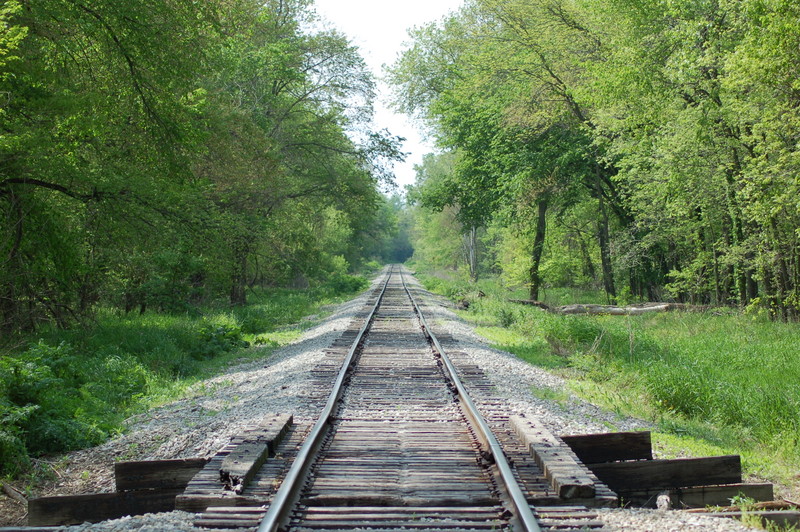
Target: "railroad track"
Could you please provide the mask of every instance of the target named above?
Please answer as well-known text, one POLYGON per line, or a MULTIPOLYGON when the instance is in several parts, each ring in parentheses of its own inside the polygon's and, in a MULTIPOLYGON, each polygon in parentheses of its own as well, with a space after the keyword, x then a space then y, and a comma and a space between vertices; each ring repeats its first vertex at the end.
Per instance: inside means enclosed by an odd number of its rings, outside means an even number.
POLYGON ((491 451, 496 439, 468 397, 450 362, 436 340, 427 329, 399 269, 389 273, 371 316, 354 342, 323 416, 306 442, 308 459, 295 461, 294 466, 281 487, 258 530, 265 532, 279 529, 288 519, 292 529, 305 530, 364 526, 365 522, 380 522, 384 528, 420 527, 421 523, 436 529, 503 529, 515 525, 533 531, 540 529, 502 452, 491 451), (497 466, 505 468, 505 478, 497 466))
MULTIPOLYGON (((357 333, 346 336, 350 344, 320 418, 305 437, 259 525, 259 532, 278 530, 319 530, 357 528, 436 530, 540 530, 539 523, 497 439, 469 395, 439 340, 434 336, 404 280, 402 269, 393 268, 372 298, 374 302, 357 333)), ((210 509, 197 525, 251 524, 261 513, 259 509, 210 509)))
MULTIPOLYGON (((531 508, 530 501, 564 504, 544 474, 542 465, 531 459, 527 443, 517 437, 502 403, 494 397, 484 373, 464 360, 454 364, 443 345, 452 339, 435 336, 403 275, 402 267, 393 267, 370 297, 367 307, 329 353, 329 362, 314 370, 321 384, 332 390, 315 425, 292 424, 284 441, 276 446, 275 455, 234 496, 210 502, 201 495, 208 486, 218 490, 216 471, 224 470, 225 452, 208 466, 209 474, 188 484, 182 509, 201 511, 195 526, 257 528, 261 532, 282 530, 305 531, 361 529, 388 530, 538 530, 556 528, 560 530, 599 528, 593 514, 581 506, 531 508), (480 409, 470 394, 479 398, 480 409)), ((592 491, 584 499, 609 503, 615 500, 611 491, 595 494, 594 480, 588 480, 592 491)), ((232 443, 228 452, 234 453, 241 441, 232 443)))

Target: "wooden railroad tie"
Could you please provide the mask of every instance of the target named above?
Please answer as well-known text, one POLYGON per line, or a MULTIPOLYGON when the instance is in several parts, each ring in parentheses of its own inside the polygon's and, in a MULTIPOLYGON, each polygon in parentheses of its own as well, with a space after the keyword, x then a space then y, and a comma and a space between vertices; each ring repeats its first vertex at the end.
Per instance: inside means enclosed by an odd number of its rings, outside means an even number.
POLYGON ((185 490, 176 500, 176 509, 191 512, 202 512, 211 507, 221 506, 234 507, 248 507, 261 506, 264 502, 261 497, 243 494, 248 486, 269 457, 274 456, 277 447, 286 436, 293 424, 293 416, 289 414, 270 414, 259 425, 234 438, 210 460, 208 464, 191 479, 185 490))
POLYGON ((174 510, 176 496, 182 493, 190 479, 205 466, 208 460, 204 458, 190 458, 186 459, 124 462, 115 464, 115 483, 118 491, 109 493, 32 498, 28 503, 28 525, 33 526, 60 526, 78 524, 85 522, 96 522, 131 515, 169 511, 174 510))
POLYGON ((106 493, 45 497, 28 500, 28 525, 41 527, 74 525, 86 522, 98 522, 130 515, 163 512, 199 505, 204 509, 208 505, 219 503, 221 493, 226 492, 241 500, 226 504, 233 506, 238 504, 251 506, 263 504, 260 500, 249 500, 238 495, 247 485, 292 425, 292 416, 288 414, 273 414, 257 427, 237 438, 212 460, 205 458, 119 462, 114 465, 116 492, 106 493), (216 480, 215 492, 199 496, 187 503, 185 491, 197 477, 210 468, 214 468, 213 476, 216 480))
POLYGON ((590 476, 588 472, 578 461, 569 446, 559 439, 537 421, 519 416, 515 415, 509 417, 509 422, 516 432, 521 441, 525 444, 550 483, 553 490, 559 497, 566 500, 580 498, 591 498, 595 496, 595 482, 590 476))
POLYGON ((288 430, 293 421, 292 415, 284 414, 268 420, 256 429, 246 433, 243 439, 223 460, 219 470, 219 477, 224 489, 233 491, 240 495, 269 456, 274 456, 276 447, 288 430))
POLYGON ((566 436, 560 439, 571 448, 579 459, 605 484, 619 495, 620 503, 624 505, 655 507, 660 496, 664 505, 673 508, 690 508, 727 505, 734 496, 743 495, 758 501, 773 500, 773 484, 743 484, 740 456, 728 456, 659 460, 653 459, 650 431, 566 436))

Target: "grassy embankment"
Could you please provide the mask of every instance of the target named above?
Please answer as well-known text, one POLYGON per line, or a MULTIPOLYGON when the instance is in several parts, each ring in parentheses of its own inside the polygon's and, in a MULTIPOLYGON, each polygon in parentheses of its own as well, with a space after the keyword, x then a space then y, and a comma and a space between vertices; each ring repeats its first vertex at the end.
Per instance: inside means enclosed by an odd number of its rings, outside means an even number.
POLYGON ((38 468, 44 464, 35 457, 96 445, 122 430, 124 418, 185 394, 192 384, 221 372, 230 364, 268 356, 274 349, 294 339, 314 321, 302 318, 319 312, 324 305, 344 300, 368 285, 363 277, 340 276, 327 284, 308 290, 271 289, 250 293, 248 306, 236 308, 221 306, 189 309, 185 312, 168 314, 151 312, 126 314, 114 309, 101 309, 93 324, 69 330, 45 329, 32 336, 15 340, 15 346, 0 346, 0 476, 33 480, 43 473, 38 468))
MULTIPOLYGON (((654 444, 662 456, 741 454, 746 474, 767 479, 789 488, 783 495, 797 496, 800 489, 800 348, 797 324, 775 323, 762 316, 750 316, 728 309, 697 313, 672 312, 637 316, 563 316, 508 302, 509 298, 525 299, 527 294, 500 288, 493 280, 482 282, 478 286, 422 276, 427 288, 456 300, 466 298, 472 304, 460 315, 479 326, 478 331, 496 347, 567 378, 571 392, 619 414, 647 419, 655 425, 654 444), (476 297, 479 288, 487 297, 476 297)), ((606 303, 599 294, 552 290, 545 294, 546 302, 554 305, 572 303, 606 303)), ((566 398, 547 390, 533 390, 542 397, 558 401, 566 398)))

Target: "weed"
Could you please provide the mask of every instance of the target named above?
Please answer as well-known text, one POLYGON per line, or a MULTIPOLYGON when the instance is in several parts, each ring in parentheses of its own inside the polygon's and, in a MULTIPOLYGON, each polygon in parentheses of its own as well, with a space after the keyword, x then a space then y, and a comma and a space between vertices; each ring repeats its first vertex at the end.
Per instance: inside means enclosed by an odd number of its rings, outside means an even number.
POLYGON ((556 389, 544 387, 534 387, 530 390, 534 396, 544 400, 552 401, 560 405, 564 405, 570 400, 570 394, 566 391, 562 389, 556 389))
POLYGON ((237 348, 248 347, 249 343, 243 340, 241 328, 235 318, 229 315, 220 314, 210 318, 205 319, 198 331, 199 337, 199 341, 191 354, 197 358, 209 358, 224 352, 227 352, 237 348))
POLYGON ((517 320, 517 314, 512 310, 505 307, 500 307, 497 312, 498 317, 499 321, 501 327, 507 328, 512 326, 517 320))

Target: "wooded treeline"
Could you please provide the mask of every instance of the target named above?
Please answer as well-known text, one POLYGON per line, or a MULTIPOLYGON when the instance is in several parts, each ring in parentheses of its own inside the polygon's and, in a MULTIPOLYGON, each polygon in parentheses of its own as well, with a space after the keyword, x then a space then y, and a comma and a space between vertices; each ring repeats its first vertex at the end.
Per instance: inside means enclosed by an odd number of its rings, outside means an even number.
POLYGON ((795 320, 800 314, 799 182, 800 158, 800 4, 785 0, 468 0, 462 10, 439 22, 414 30, 412 44, 391 69, 397 107, 424 120, 446 153, 428 157, 409 196, 424 208, 417 213, 417 253, 432 260, 434 246, 449 252, 452 264, 463 250, 480 250, 479 259, 466 260, 473 277, 481 270, 500 270, 510 281, 530 284, 530 298, 537 299, 542 284, 603 287, 612 300, 646 299, 745 306, 767 309, 773 316, 795 320), (463 236, 463 244, 443 236, 448 225, 463 236))
POLYGON ((391 162, 400 158, 398 139, 371 126, 374 82, 357 51, 341 34, 316 25, 310 0, 150 0, 5 0, 0 6, 0 331, 6 333, 34 328, 44 320, 66 325, 90 314, 99 302, 132 310, 175 310, 212 297, 227 297, 233 305, 245 302, 247 289, 257 284, 286 285, 345 273, 348 267, 385 253, 396 222, 396 209, 378 190, 391 181, 391 162))

